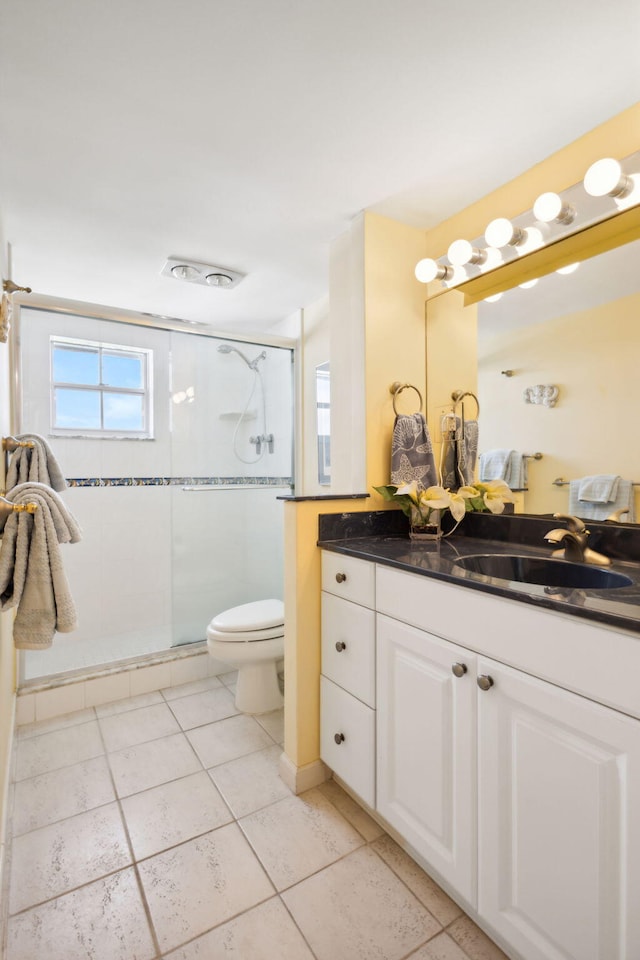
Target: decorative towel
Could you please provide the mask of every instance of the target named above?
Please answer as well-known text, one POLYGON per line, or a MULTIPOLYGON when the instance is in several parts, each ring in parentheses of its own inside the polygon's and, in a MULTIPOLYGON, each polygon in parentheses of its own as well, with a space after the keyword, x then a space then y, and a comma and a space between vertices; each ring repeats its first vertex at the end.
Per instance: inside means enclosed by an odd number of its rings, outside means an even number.
POLYGON ((460 418, 449 413, 443 416, 441 422, 442 446, 440 468, 440 480, 442 487, 455 490, 460 486, 473 484, 477 457, 479 428, 477 420, 464 421, 464 428, 460 418))
POLYGON ((599 520, 603 521, 617 510, 626 508, 630 511, 621 517, 621 522, 626 523, 635 523, 635 505, 634 490, 632 482, 618 478, 617 482, 615 499, 604 503, 591 502, 580 499, 580 490, 583 479, 571 481, 569 487, 569 504, 568 509, 569 513, 582 519, 599 520))
POLYGON ((609 503, 615 500, 617 493, 618 482, 620 478, 618 475, 596 475, 584 477, 579 481, 578 497, 580 501, 586 501, 592 503, 609 503))
POLYGON ((528 483, 528 467, 526 457, 518 451, 505 449, 494 449, 480 455, 479 481, 486 481, 501 479, 505 481, 512 490, 526 490, 528 483))
POLYGON ((6 520, 0 551, 0 607, 2 611, 18 606, 14 626, 14 644, 19 649, 44 649, 51 646, 55 632, 69 632, 75 629, 77 624, 75 608, 63 567, 58 543, 77 542, 81 539, 81 529, 61 499, 50 487, 39 483, 25 483, 17 486, 7 494, 7 499, 15 503, 36 503, 38 508, 34 514, 23 512, 10 514, 6 520))
POLYGON ((66 488, 67 484, 57 461, 49 445, 43 437, 33 434, 23 434, 15 439, 33 442, 34 447, 19 447, 13 452, 7 473, 6 482, 6 489, 10 490, 19 484, 27 482, 44 483, 56 491, 61 491, 66 488))
POLYGON ((398 486, 415 481, 419 490, 437 484, 438 480, 430 435, 424 416, 420 412, 410 415, 398 415, 394 423, 391 454, 391 483, 398 486))

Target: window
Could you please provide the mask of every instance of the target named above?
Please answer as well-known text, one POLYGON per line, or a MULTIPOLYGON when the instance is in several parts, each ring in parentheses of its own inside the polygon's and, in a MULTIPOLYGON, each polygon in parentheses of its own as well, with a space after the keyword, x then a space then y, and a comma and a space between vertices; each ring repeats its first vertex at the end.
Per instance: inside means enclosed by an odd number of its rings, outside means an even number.
POLYGON ((51 425, 53 434, 63 435, 68 434, 87 436, 152 438, 151 376, 152 372, 152 351, 97 342, 55 337, 51 337, 51 425))

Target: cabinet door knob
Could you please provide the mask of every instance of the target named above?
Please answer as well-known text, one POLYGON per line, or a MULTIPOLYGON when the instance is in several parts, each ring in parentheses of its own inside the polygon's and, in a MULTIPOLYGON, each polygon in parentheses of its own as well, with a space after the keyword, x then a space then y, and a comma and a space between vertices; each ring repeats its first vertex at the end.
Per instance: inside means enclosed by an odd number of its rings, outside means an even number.
POLYGON ((346 647, 346 643, 342 641, 338 641, 335 645, 335 649, 339 652, 345 651, 346 647))
POLYGON ((458 678, 463 677, 467 672, 467 668, 465 664, 460 662, 456 662, 452 667, 452 671, 454 675, 458 678))
POLYGON ((335 576, 336 582, 341 583, 345 582, 347 578, 346 574, 341 572, 337 572, 335 576))
POLYGON ((477 684, 479 688, 483 691, 487 691, 493 686, 494 682, 491 676, 487 675, 480 675, 477 679, 477 684))
POLYGON ((343 733, 336 733, 334 736, 334 740, 336 744, 340 745, 345 739, 345 737, 343 733))

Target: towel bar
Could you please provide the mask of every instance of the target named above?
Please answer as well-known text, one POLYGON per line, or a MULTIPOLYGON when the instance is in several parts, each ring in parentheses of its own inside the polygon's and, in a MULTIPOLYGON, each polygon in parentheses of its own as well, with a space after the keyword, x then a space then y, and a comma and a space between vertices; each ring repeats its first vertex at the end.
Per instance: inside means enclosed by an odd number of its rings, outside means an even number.
MULTIPOLYGON (((569 485, 571 481, 566 480, 562 477, 558 477, 552 481, 552 484, 558 486, 569 485)), ((640 481, 638 482, 632 482, 632 486, 640 486, 640 481)))
POLYGON ((32 514, 38 510, 38 505, 32 502, 22 503, 13 503, 0 496, 0 531, 1 533, 10 514, 16 512, 26 512, 32 514))

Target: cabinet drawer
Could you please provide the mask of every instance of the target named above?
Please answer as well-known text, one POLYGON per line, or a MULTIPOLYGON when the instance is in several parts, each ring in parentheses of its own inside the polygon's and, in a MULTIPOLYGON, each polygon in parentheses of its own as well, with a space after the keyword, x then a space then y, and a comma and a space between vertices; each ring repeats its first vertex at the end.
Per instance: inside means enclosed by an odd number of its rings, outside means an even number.
POLYGON ((375 597, 375 565, 370 562, 323 550, 322 557, 322 589, 328 592, 364 606, 373 608, 375 597))
POLYGON ((375 707, 375 615, 374 611, 323 591, 322 598, 322 673, 341 687, 371 707, 375 707))
POLYGON ((325 677, 321 677, 321 758, 334 773, 339 777, 368 805, 373 808, 375 803, 375 711, 340 688, 325 677), (336 743, 336 736, 345 738, 336 743))

